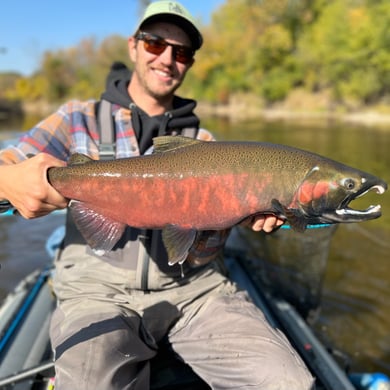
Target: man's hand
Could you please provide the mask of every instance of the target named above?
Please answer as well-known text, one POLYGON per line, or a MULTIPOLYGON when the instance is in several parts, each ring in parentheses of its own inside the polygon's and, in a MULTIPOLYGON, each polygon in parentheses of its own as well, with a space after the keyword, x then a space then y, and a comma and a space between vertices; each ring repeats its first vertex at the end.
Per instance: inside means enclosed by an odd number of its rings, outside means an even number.
POLYGON ((16 164, 4 165, 0 166, 0 199, 7 199, 18 211, 21 215, 27 219, 43 216, 57 209, 66 208, 68 200, 58 193, 49 183, 47 177, 47 170, 52 167, 61 167, 66 166, 66 163, 46 153, 40 153, 40 154, 16 164))
MULTIPOLYGON (((203 265, 217 258, 221 254, 226 241, 229 235, 231 229, 225 229, 227 230, 215 231, 205 231, 198 233, 196 242, 194 244, 191 248, 188 255, 187 260, 191 265, 196 266, 203 265)), ((268 215, 259 215, 252 217, 246 219, 239 224, 242 226, 246 226, 250 227, 255 231, 259 231, 264 230, 267 234, 282 225, 286 221, 270 214, 268 215)))
POLYGON ((251 227, 253 231, 259 231, 263 230, 264 232, 269 233, 273 231, 275 229, 281 226, 285 221, 273 215, 269 214, 270 215, 259 215, 255 217, 251 217, 246 219, 239 225, 244 226, 246 226, 251 227))

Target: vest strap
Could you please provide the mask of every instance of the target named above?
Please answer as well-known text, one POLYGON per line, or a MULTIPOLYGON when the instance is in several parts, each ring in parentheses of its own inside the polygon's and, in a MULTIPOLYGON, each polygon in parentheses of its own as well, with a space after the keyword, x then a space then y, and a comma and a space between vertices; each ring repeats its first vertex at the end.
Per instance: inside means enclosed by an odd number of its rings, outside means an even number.
POLYGON ((111 160, 115 158, 116 154, 116 140, 114 123, 114 119, 111 110, 111 103, 106 100, 102 99, 99 104, 97 108, 97 125, 99 136, 99 142, 98 146, 99 152, 99 156, 100 160, 111 160))

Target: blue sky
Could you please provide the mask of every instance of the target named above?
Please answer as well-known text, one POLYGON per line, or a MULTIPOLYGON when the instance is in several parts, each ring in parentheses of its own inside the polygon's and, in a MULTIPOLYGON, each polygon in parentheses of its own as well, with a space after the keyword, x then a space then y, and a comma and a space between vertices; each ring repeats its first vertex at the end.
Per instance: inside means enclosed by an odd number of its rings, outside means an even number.
MULTIPOLYGON (((127 36, 132 33, 139 18, 138 0, 68 0, 60 2, 56 0, 2 0, 0 7, 0 72, 9 71, 16 71, 28 76, 37 69, 42 55, 47 50, 55 50, 75 46, 84 38, 94 37, 99 40, 111 34, 116 34, 127 36)), ((182 4, 198 19, 204 23, 208 23, 212 12, 225 2, 222 0, 181 0, 182 4)))

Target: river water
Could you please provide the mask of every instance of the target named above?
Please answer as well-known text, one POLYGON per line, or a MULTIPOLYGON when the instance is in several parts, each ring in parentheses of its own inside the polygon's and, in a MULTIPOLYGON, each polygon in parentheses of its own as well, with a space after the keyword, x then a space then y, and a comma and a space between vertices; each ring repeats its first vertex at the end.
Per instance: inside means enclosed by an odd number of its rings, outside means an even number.
MULTIPOLYGON (((359 200, 353 202, 353 208, 365 208, 372 204, 381 204, 383 216, 377 220, 356 224, 340 225, 331 237, 329 251, 323 277, 321 281, 320 310, 314 325, 315 332, 331 347, 335 347, 341 352, 345 363, 350 365, 353 371, 379 371, 390 375, 390 273, 389 262, 390 240, 390 190, 383 195, 370 194, 359 200)), ((290 145, 318 153, 379 176, 390 184, 390 128, 376 128, 330 122, 293 124, 285 121, 267 123, 256 121, 245 123, 236 123, 221 119, 208 119, 202 124, 214 132, 220 140, 244 140, 265 141, 290 145)), ((0 217, 0 299, 31 271, 47 263, 48 257, 45 251, 45 239, 52 230, 63 222, 63 215, 52 215, 29 222, 17 216, 0 217)), ((2 122, 0 126, 0 139, 11 137, 20 127, 2 122)), ((261 245, 264 239, 260 234, 251 234, 250 239, 254 246, 261 245)))

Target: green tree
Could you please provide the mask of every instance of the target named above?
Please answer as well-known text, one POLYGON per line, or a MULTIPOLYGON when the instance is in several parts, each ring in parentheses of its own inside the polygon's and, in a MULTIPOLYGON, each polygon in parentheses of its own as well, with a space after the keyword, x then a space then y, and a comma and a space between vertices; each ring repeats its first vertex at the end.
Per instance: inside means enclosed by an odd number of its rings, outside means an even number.
POLYGON ((389 86, 389 35, 388 30, 385 26, 390 16, 390 4, 385 2, 377 2, 373 5, 360 1, 335 0, 325 6, 317 22, 311 26, 302 38, 299 45, 300 58, 306 69, 307 74, 311 74, 309 88, 321 88, 330 87, 334 94, 335 98, 341 101, 352 99, 359 102, 366 103, 378 98, 385 93, 389 86))
POLYGON ((289 0, 270 0, 266 1, 246 0, 229 0, 213 15, 211 25, 206 29, 205 40, 205 46, 200 55, 199 64, 194 70, 195 76, 191 83, 198 83, 197 91, 202 91, 209 98, 220 101, 220 96, 226 97, 237 92, 253 92, 264 96, 270 100, 282 99, 293 86, 299 82, 299 63, 295 61, 291 55, 294 51, 296 38, 298 34, 296 24, 292 26, 292 13, 286 11, 289 0), (283 73, 283 80, 278 76, 283 73))

